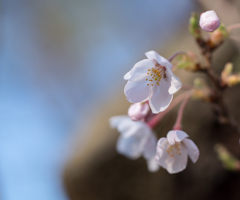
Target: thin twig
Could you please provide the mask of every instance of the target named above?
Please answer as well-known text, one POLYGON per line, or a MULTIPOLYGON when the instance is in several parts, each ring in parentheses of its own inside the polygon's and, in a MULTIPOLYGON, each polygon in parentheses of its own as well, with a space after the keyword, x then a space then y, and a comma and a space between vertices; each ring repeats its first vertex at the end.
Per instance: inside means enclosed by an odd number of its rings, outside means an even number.
POLYGON ((162 119, 162 118, 176 106, 181 102, 187 98, 190 98, 192 95, 192 90, 190 90, 185 92, 184 92, 180 94, 175 98, 174 99, 168 108, 164 111, 154 116, 148 123, 149 127, 154 128, 162 119))

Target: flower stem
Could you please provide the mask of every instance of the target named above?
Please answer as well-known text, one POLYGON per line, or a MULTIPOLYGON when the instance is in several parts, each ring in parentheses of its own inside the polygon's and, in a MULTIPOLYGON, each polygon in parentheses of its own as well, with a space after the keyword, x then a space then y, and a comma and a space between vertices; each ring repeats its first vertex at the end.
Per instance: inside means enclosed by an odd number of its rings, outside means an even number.
POLYGON ((179 109, 177 119, 175 124, 173 128, 173 130, 181 130, 182 128, 181 123, 183 115, 184 110, 189 100, 189 98, 186 98, 182 103, 179 109))
POLYGON ((174 54, 168 59, 170 63, 176 56, 183 54, 185 55, 188 53, 184 51, 179 51, 174 54))
POLYGON ((162 118, 176 106, 181 102, 187 98, 190 98, 192 95, 192 90, 190 90, 185 92, 184 92, 180 94, 175 98, 174 99, 168 108, 164 111, 156 115, 147 123, 149 127, 153 129, 162 119, 162 118))

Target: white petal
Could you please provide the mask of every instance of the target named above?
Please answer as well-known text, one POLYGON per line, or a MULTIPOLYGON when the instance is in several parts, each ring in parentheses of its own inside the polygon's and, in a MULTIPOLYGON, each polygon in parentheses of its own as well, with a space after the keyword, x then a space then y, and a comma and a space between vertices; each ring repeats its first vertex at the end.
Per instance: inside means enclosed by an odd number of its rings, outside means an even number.
POLYGON ((179 130, 171 130, 173 131, 169 131, 167 135, 168 142, 172 145, 176 144, 174 143, 176 142, 180 142, 186 138, 186 137, 190 137, 183 131, 179 130))
POLYGON ((160 156, 161 157, 163 154, 163 149, 160 147, 166 145, 168 142, 167 138, 163 137, 159 139, 157 145, 156 149, 157 153, 156 157, 158 160, 160 156))
POLYGON ((132 74, 132 70, 131 70, 125 74, 124 77, 125 80, 129 80, 130 79, 132 74))
POLYGON ((124 89, 124 92, 126 96, 128 101, 132 103, 134 103, 143 102, 148 100, 150 95, 151 95, 151 86, 148 86, 146 80, 144 79, 145 80, 137 81, 128 81, 124 89))
POLYGON ((151 132, 145 145, 144 148, 143 154, 144 158, 148 160, 149 159, 155 157, 156 153, 157 139, 155 135, 151 132))
POLYGON ((199 150, 195 143, 191 140, 189 139, 184 139, 183 142, 187 149, 189 157, 190 157, 193 163, 194 163, 198 160, 199 156, 199 150))
POLYGON ((156 91, 152 94, 152 96, 149 100, 149 104, 151 108, 153 113, 158 113, 163 111, 167 109, 167 108, 171 102, 173 97, 173 95, 169 94, 168 90, 169 86, 169 83, 164 79, 163 78, 160 82, 160 85, 156 87, 156 91))
POLYGON ((172 148, 174 152, 174 154, 169 154, 167 151, 168 149, 171 145, 167 142, 163 143, 160 147, 158 144, 157 149, 161 149, 161 154, 158 154, 159 150, 157 150, 157 160, 158 164, 167 170, 170 174, 177 173, 185 169, 187 164, 188 156, 186 147, 180 143, 179 144, 180 150, 178 153, 176 147, 173 146, 172 148))
POLYGON ((151 172, 157 172, 160 168, 160 167, 154 157, 148 160, 147 161, 148 170, 151 172))
POLYGON ((135 122, 131 121, 136 125, 133 126, 127 131, 131 133, 132 134, 121 134, 119 137, 116 148, 119 153, 124 155, 129 158, 134 159, 135 159, 141 156, 145 148, 147 140, 148 140, 150 133, 151 135, 151 130, 145 123, 141 122, 135 122))
POLYGON ((124 76, 124 79, 127 80, 136 81, 142 79, 146 77, 148 72, 148 69, 150 69, 154 67, 155 67, 155 65, 153 61, 151 60, 146 59, 142 60, 135 64, 133 68, 124 76))
POLYGON ((171 70, 172 69, 166 68, 166 71, 167 79, 170 84, 170 86, 168 90, 169 94, 173 94, 177 92, 182 86, 182 84, 180 80, 177 76, 175 76, 171 70))
POLYGON ((153 51, 149 51, 145 53, 146 57, 151 60, 156 60, 161 66, 168 67, 171 69, 173 67, 171 63, 166 59, 158 54, 157 52, 153 51))
POLYGON ((145 123, 140 121, 138 122, 132 121, 128 116, 124 115, 120 116, 116 116, 112 117, 109 119, 110 125, 113 128, 117 128, 117 129, 120 133, 121 134, 127 137, 129 137, 137 132, 149 132, 150 130, 150 129, 145 123))
POLYGON ((119 124, 121 121, 125 119, 125 120, 128 119, 128 116, 124 115, 119 115, 121 116, 114 116, 109 119, 109 121, 111 128, 116 128, 119 124))
POLYGON ((121 135, 120 135, 117 142, 116 149, 118 153, 123 155, 131 159, 136 159, 140 157, 142 153, 142 149, 140 148, 139 147, 139 140, 133 137, 125 137, 121 135))

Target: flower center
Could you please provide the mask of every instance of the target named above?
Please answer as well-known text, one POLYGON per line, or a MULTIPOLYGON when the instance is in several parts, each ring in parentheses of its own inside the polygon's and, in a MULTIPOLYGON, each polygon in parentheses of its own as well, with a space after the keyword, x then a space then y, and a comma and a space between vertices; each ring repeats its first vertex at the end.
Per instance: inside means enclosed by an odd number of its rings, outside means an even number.
POLYGON ((175 157, 175 155, 181 155, 181 148, 180 143, 177 143, 177 141, 174 145, 170 145, 167 150, 166 150, 169 156, 171 157, 175 157))
POLYGON ((161 65, 157 64, 155 65, 159 67, 157 67, 148 69, 147 73, 147 77, 146 79, 148 87, 149 85, 154 86, 152 85, 157 84, 157 86, 161 85, 159 83, 162 78, 163 77, 164 77, 165 68, 160 66, 161 65))

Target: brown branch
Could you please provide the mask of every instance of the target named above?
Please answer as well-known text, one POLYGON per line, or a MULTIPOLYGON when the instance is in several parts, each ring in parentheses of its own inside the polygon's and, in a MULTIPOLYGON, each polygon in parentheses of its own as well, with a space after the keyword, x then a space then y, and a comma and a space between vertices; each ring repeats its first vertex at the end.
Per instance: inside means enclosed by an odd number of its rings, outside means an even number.
POLYGON ((215 49, 221 45, 221 44, 215 47, 214 46, 212 47, 210 43, 205 41, 201 39, 198 39, 197 42, 202 51, 202 54, 205 60, 206 66, 205 68, 200 69, 198 70, 204 73, 210 78, 213 83, 215 87, 213 89, 214 96, 214 100, 212 103, 219 108, 215 110, 218 116, 218 119, 220 123, 224 124, 228 124, 233 128, 240 134, 240 127, 235 118, 230 114, 226 105, 224 101, 223 95, 223 91, 225 88, 221 83, 221 77, 215 73, 212 69, 212 54, 215 49))

